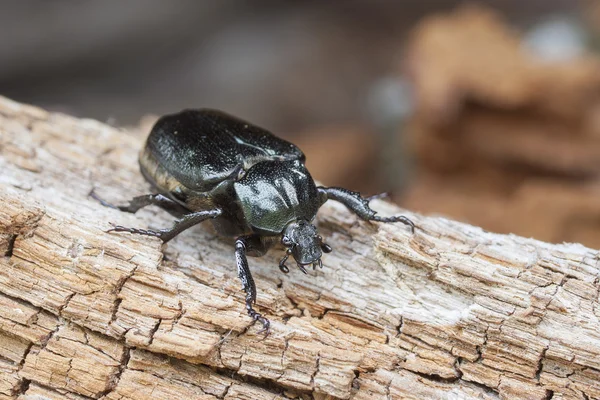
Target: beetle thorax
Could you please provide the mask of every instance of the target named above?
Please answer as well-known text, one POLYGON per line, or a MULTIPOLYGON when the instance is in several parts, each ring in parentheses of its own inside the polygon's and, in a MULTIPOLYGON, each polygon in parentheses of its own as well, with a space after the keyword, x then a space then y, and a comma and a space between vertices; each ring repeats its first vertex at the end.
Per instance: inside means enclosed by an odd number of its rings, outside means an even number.
POLYGON ((312 221, 316 214, 320 204, 317 190, 313 180, 303 164, 299 160, 293 161, 272 161, 259 163, 250 168, 246 176, 234 184, 235 191, 247 224, 257 233, 264 234, 281 234, 285 228, 290 222, 302 220, 307 221, 312 221))

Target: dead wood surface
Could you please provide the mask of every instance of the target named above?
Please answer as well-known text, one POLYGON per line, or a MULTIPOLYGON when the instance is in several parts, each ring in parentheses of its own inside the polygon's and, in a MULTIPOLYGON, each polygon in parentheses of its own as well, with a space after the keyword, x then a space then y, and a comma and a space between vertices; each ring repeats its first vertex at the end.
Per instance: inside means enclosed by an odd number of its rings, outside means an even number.
MULTIPOLYGON (((465 224, 407 213, 419 226, 414 236, 402 225, 364 223, 339 204, 326 204, 318 215, 319 229, 335 251, 324 256, 325 269, 305 275, 294 269, 286 276, 276 268, 281 250, 250 261, 258 289, 258 309, 272 320, 272 334, 263 341, 245 313, 231 243, 216 237, 204 226, 193 228, 163 247, 158 239, 105 233, 109 222, 138 227, 167 227, 173 219, 161 210, 149 208, 132 215, 105 208, 86 196, 92 187, 109 200, 122 201, 150 190, 138 171, 137 155, 146 134, 112 128, 99 122, 53 114, 0 97, 0 397, 26 399, 282 399, 286 398, 421 399, 600 399, 600 295, 598 251, 576 244, 553 245, 516 236, 493 234, 465 224)), ((400 212, 395 206, 379 201, 374 204, 384 213, 400 212)))

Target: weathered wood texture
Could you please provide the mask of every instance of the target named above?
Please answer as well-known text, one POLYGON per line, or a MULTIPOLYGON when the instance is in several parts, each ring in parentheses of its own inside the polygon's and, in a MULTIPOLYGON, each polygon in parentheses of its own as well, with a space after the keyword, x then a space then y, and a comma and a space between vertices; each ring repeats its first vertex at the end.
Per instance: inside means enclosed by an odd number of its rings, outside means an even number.
MULTIPOLYGON (((2 398, 215 399, 351 398, 356 399, 495 399, 600 398, 600 271, 597 251, 575 244, 552 245, 525 238, 494 234, 452 221, 409 214, 419 226, 414 236, 402 225, 363 223, 339 204, 326 204, 318 216, 318 226, 335 250, 324 257, 325 268, 305 275, 294 269, 286 276, 276 268, 281 251, 250 260, 259 291, 258 308, 272 320, 272 334, 263 341, 244 313, 243 294, 237 279, 231 242, 217 238, 204 226, 195 227, 163 247, 158 239, 105 233, 109 221, 131 226, 169 226, 172 217, 151 207, 133 215, 105 208, 86 196, 92 187, 111 201, 124 200, 149 190, 138 171, 137 156, 145 134, 120 130, 96 122, 55 114, 0 98, 0 392, 2 398)), ((395 206, 379 201, 375 205, 384 213, 400 212, 395 206)))

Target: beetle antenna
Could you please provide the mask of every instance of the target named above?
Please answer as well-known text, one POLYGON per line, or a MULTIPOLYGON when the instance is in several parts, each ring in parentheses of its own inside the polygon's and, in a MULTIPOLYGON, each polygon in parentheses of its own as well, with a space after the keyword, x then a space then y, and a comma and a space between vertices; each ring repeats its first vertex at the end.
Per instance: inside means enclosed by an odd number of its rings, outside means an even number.
POLYGON ((291 253, 291 249, 287 249, 286 254, 280 261, 279 264, 279 268, 282 272, 287 274, 289 271, 289 269, 285 264, 288 258, 291 253))
POLYGON ((323 240, 322 236, 318 235, 317 238, 319 240, 320 246, 323 252, 328 253, 329 253, 333 250, 332 249, 330 246, 323 242, 323 240))

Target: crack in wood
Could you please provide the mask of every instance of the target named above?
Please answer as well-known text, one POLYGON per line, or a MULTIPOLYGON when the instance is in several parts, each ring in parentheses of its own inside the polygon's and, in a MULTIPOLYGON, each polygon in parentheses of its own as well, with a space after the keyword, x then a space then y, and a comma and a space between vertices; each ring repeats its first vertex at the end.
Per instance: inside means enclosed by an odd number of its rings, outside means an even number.
POLYGON ((109 382, 106 390, 100 393, 96 398, 102 398, 106 396, 112 392, 117 388, 118 384, 123 373, 128 367, 129 362, 131 355, 131 349, 126 346, 123 356, 120 361, 120 365, 117 371, 114 375, 109 378, 109 382))
POLYGON ((317 355, 313 372, 311 375, 310 381, 310 385, 313 389, 314 391, 315 387, 315 378, 318 373, 319 373, 320 367, 321 356, 319 351, 319 353, 317 353, 317 355))
POLYGON ((7 247, 4 254, 5 257, 10 258, 12 257, 15 244, 18 235, 14 234, 10 235, 7 241, 7 247))
POLYGON ((539 383, 540 381, 540 376, 542 372, 543 368, 543 363, 545 359, 546 353, 549 349, 549 345, 542 350, 542 351, 540 355, 537 368, 535 372, 535 378, 539 383))

